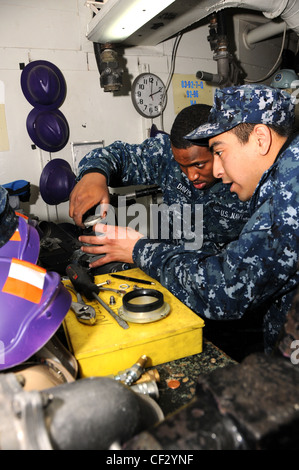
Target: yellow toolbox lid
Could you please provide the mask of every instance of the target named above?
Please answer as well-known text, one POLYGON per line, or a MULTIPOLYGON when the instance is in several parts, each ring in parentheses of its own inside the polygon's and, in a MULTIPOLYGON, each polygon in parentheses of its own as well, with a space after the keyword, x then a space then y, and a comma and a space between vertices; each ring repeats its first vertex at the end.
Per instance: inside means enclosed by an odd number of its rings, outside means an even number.
MULTIPOLYGON (((154 285, 135 284, 139 287, 157 290, 163 294, 165 303, 169 305, 170 309, 168 314, 160 320, 147 323, 135 323, 128 321, 129 329, 122 329, 109 313, 96 300, 90 301, 84 300, 96 309, 96 323, 92 325, 85 325, 79 322, 71 309, 66 316, 63 324, 69 346, 78 362, 81 377, 109 375, 113 375, 132 366, 141 355, 146 355, 149 359, 146 367, 154 366, 162 363, 200 353, 202 349, 202 329, 204 325, 204 321, 181 302, 159 283, 145 274, 139 269, 132 269, 117 274, 153 281, 154 285)), ((109 291, 101 291, 98 296, 117 314, 123 306, 123 296, 109 291), (111 294, 115 299, 115 305, 109 305, 111 294)), ((95 283, 100 284, 108 279, 112 282, 105 287, 116 289, 122 288, 124 284, 128 285, 126 292, 133 291, 135 283, 128 281, 113 278, 110 274, 95 276, 95 283)), ((71 281, 64 281, 65 287, 72 287, 71 281)), ((73 300, 77 297, 72 292, 73 300)))

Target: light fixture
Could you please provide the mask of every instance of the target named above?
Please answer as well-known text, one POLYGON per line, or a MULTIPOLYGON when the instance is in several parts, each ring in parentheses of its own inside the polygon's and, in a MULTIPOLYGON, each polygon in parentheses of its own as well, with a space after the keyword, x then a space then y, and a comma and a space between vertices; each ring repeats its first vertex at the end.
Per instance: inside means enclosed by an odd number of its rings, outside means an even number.
POLYGON ((123 41, 167 7, 175 1, 173 0, 107 0, 88 25, 86 36, 90 41, 100 43, 120 43, 123 41))

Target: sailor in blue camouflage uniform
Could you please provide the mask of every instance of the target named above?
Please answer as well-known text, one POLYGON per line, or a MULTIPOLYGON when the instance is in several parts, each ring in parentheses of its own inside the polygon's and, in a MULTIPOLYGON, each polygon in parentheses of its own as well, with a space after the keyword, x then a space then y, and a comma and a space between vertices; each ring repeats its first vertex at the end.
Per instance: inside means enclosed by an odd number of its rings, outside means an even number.
POLYGON ((266 352, 270 352, 274 347, 288 311, 299 280, 298 266, 299 244, 299 135, 292 132, 294 121, 294 103, 292 97, 283 91, 263 86, 246 86, 217 90, 208 124, 198 128, 187 137, 194 142, 207 137, 214 156, 214 175, 221 177, 224 183, 229 183, 232 191, 236 192, 241 200, 250 200, 251 218, 244 227, 238 240, 229 244, 221 256, 212 257, 201 264, 192 281, 194 293, 196 283, 205 304, 203 312, 208 318, 233 319, 242 317, 245 313, 257 307, 264 309, 264 339, 266 352), (235 156, 231 146, 232 133, 241 140, 242 136, 239 131, 246 129, 252 145, 256 145, 257 153, 255 160, 251 160, 248 154, 253 147, 249 147, 240 140, 243 152, 237 163, 231 161, 235 156), (265 125, 269 130, 265 138, 265 125), (202 296, 205 287, 209 290, 202 296))
POLYGON ((4 187, 0 186, 0 248, 9 241, 11 237, 15 231, 18 225, 18 219, 15 213, 9 204, 9 200, 7 191, 4 187))
MULTIPOLYGON (((115 187, 133 185, 157 185, 161 188, 166 209, 172 207, 175 217, 183 219, 185 207, 192 207, 192 224, 187 231, 187 224, 182 228, 178 229, 170 216, 169 224, 169 236, 174 251, 175 246, 188 241, 190 246, 201 248, 202 241, 206 252, 218 252, 224 245, 237 237, 244 224, 248 219, 248 204, 241 202, 236 195, 231 193, 228 187, 222 183, 221 179, 214 178, 212 172, 213 157, 208 149, 208 141, 202 142, 201 149, 184 139, 185 135, 196 127, 200 123, 206 123, 211 106, 196 104, 184 109, 179 113, 173 124, 170 135, 158 132, 156 136, 146 139, 141 145, 133 145, 118 141, 107 147, 93 150, 83 158, 79 165, 78 181, 86 175, 97 172, 105 175, 108 186, 115 187), (197 239, 195 229, 199 232, 197 223, 200 217, 203 224, 203 237, 197 239), (199 209, 202 204, 203 212, 195 219, 195 208, 199 209)), ((103 201, 93 199, 89 193, 92 183, 81 188, 79 182, 70 198, 70 214, 79 226, 83 213, 93 205, 103 201), (85 199, 86 204, 77 217, 73 215, 78 206, 78 202, 74 200, 78 194, 85 199)), ((164 238, 159 231, 157 239, 164 238)))

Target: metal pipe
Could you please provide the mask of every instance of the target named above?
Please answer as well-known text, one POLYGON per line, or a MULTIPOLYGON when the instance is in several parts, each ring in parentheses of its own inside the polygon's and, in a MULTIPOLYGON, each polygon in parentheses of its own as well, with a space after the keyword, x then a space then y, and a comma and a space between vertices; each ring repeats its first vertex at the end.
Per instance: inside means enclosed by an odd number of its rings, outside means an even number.
POLYGON ((299 5, 297 0, 271 0, 271 2, 268 0, 246 0, 242 2, 237 2, 233 5, 234 2, 227 1, 223 2, 223 7, 228 6, 226 7, 232 6, 242 8, 247 8, 258 11, 262 12, 266 18, 272 19, 280 17, 280 18, 287 23, 287 29, 293 29, 299 35, 299 5))
POLYGON ((20 382, 14 373, 0 375, 0 450, 108 450, 115 447, 115 443, 121 444, 134 436, 162 421, 164 417, 162 410, 156 402, 147 395, 135 392, 128 387, 111 379, 103 377, 87 378, 64 384, 40 391, 24 391, 20 382))
POLYGON ((118 91, 122 86, 122 80, 123 70, 120 66, 118 60, 118 55, 114 45, 110 44, 105 44, 93 43, 94 48, 94 52, 97 65, 100 75, 100 84, 105 92, 111 92, 118 91))
POLYGON ((214 52, 213 59, 217 61, 217 74, 213 74, 201 71, 196 73, 197 78, 222 86, 229 86, 232 84, 230 80, 230 55, 228 51, 228 46, 226 32, 226 19, 225 12, 221 11, 216 15, 212 15, 210 19, 210 36, 207 38, 210 42, 211 48, 214 52))
POLYGON ((208 72, 202 71, 198 71, 196 74, 196 79, 197 77, 200 81, 201 80, 217 84, 221 84, 223 80, 223 77, 217 74, 213 74, 208 72))
POLYGON ((284 21, 278 23, 271 21, 251 30, 244 35, 244 41, 246 46, 249 47, 254 44, 261 41, 282 33, 287 26, 284 21))
POLYGON ((109 378, 101 377, 87 378, 71 383, 72 387, 61 385, 43 392, 51 394, 51 401, 44 410, 45 420, 54 450, 107 450, 115 442, 121 443, 126 441, 128 437, 144 430, 160 421, 163 417, 162 411, 153 399, 140 393, 136 393, 128 387, 109 378))
POLYGON ((297 0, 290 0, 287 4, 286 8, 285 8, 281 14, 281 18, 287 23, 289 29, 293 29, 298 35, 299 33, 299 5, 297 0))

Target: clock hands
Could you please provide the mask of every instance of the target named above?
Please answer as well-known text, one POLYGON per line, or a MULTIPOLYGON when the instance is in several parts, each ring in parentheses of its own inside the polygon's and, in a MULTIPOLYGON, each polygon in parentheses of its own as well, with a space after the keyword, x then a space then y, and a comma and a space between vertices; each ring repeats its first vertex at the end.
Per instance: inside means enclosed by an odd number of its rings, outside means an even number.
POLYGON ((150 94, 149 96, 152 97, 154 97, 152 96, 158 93, 161 92, 162 88, 161 86, 156 92, 150 94))

